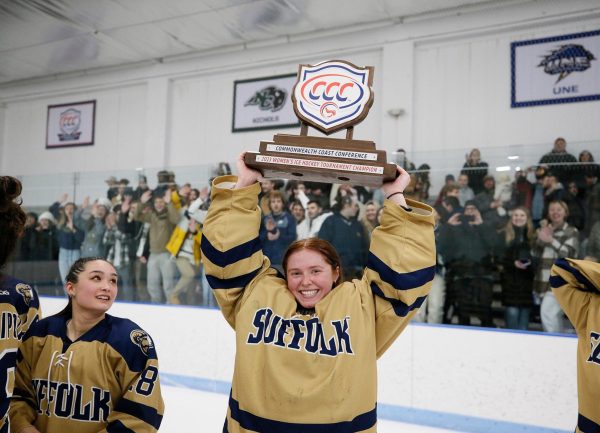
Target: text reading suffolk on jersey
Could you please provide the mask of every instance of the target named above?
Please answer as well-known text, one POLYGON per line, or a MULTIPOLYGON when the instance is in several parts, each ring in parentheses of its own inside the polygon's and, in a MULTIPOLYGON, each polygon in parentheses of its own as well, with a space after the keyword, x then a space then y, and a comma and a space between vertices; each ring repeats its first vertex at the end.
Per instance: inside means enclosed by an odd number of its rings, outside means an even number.
POLYGON ((297 350, 304 349, 306 352, 329 356, 336 356, 342 353, 353 354, 349 329, 349 316, 341 320, 334 320, 330 322, 335 333, 327 341, 322 324, 316 316, 307 320, 298 317, 284 318, 276 314, 269 308, 264 308, 256 311, 252 322, 256 332, 248 334, 247 344, 272 344, 279 347, 297 350))

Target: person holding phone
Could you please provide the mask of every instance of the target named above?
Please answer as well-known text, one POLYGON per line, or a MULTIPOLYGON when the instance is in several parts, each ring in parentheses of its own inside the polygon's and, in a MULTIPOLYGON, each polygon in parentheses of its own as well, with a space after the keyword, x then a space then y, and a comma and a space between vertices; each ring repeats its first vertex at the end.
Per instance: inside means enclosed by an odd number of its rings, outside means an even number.
POLYGON ((497 235, 495 230, 483 221, 475 201, 471 200, 466 203, 462 213, 454 213, 440 229, 439 240, 439 250, 443 256, 447 271, 446 278, 449 302, 453 302, 456 308, 460 324, 470 325, 472 317, 478 318, 482 326, 493 326, 491 309, 493 289, 492 264, 492 256, 497 240, 497 235))
POLYGON ((524 207, 518 207, 512 210, 511 219, 499 232, 499 244, 501 271, 502 302, 505 307, 505 316, 506 328, 512 329, 527 330, 529 322, 530 312, 533 302, 533 282, 535 266, 533 266, 531 252, 536 236, 531 216, 528 209, 524 207))

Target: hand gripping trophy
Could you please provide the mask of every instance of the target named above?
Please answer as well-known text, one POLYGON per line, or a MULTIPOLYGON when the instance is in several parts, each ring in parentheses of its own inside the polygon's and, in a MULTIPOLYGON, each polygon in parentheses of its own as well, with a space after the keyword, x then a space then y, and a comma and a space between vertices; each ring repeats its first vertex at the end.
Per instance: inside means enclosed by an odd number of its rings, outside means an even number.
POLYGON ((276 134, 271 141, 261 141, 259 152, 246 152, 245 157, 246 165, 260 171, 265 178, 281 178, 334 183, 348 183, 367 186, 379 187, 383 182, 392 180, 397 176, 396 165, 386 162, 386 151, 376 150, 374 141, 353 140, 354 125, 360 123, 366 116, 375 99, 371 88, 374 68, 369 66, 360 68, 346 61, 334 60, 314 65, 300 65, 292 97, 295 114, 301 121, 300 135, 276 134), (339 139, 307 135, 309 125, 321 131, 327 135, 346 128, 346 139, 339 139))

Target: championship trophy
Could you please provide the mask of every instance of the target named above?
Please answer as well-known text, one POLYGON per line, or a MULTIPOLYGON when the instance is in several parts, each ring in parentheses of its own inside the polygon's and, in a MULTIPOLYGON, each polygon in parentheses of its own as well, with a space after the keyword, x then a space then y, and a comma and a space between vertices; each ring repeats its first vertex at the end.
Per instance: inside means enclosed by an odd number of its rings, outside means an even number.
POLYGON ((374 99, 373 92, 371 88, 374 68, 369 67, 360 68, 348 62, 336 60, 313 65, 300 65, 297 80, 292 95, 293 107, 296 115, 301 121, 300 135, 276 134, 271 141, 260 141, 259 152, 246 152, 244 164, 261 172, 264 178, 281 178, 332 183, 342 183, 378 187, 384 182, 393 180, 397 176, 396 165, 386 161, 386 151, 376 150, 374 141, 353 140, 354 125, 359 123, 366 117, 374 99), (346 139, 341 139, 307 135, 309 125, 328 135, 346 127, 346 139))

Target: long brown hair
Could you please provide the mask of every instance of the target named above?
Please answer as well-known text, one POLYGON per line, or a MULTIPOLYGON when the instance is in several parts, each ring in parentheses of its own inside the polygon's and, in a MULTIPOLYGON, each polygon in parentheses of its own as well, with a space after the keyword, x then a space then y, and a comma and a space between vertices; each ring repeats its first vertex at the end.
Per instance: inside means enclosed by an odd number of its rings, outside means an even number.
MULTIPOLYGON (((536 234, 532 219, 529 211, 526 207, 522 206, 518 206, 512 210, 513 212, 518 210, 523 211, 526 215, 527 219, 526 226, 526 231, 527 239, 529 243, 533 243, 536 234)), ((515 233, 514 228, 512 222, 512 216, 507 223, 504 228, 505 242, 507 245, 512 242, 515 238, 515 233)))
POLYGON ((0 268, 5 264, 16 245, 17 240, 23 233, 27 217, 25 212, 21 207, 21 202, 16 199, 21 195, 22 185, 18 179, 10 176, 0 176, 0 268))
POLYGON ((339 269, 339 275, 334 285, 338 285, 343 279, 341 261, 339 254, 333 246, 327 241, 317 238, 306 238, 308 239, 299 240, 292 243, 286 251, 283 257, 282 265, 285 277, 287 274, 287 263, 291 255, 296 252, 306 249, 319 253, 324 259, 331 266, 333 270, 339 269))

